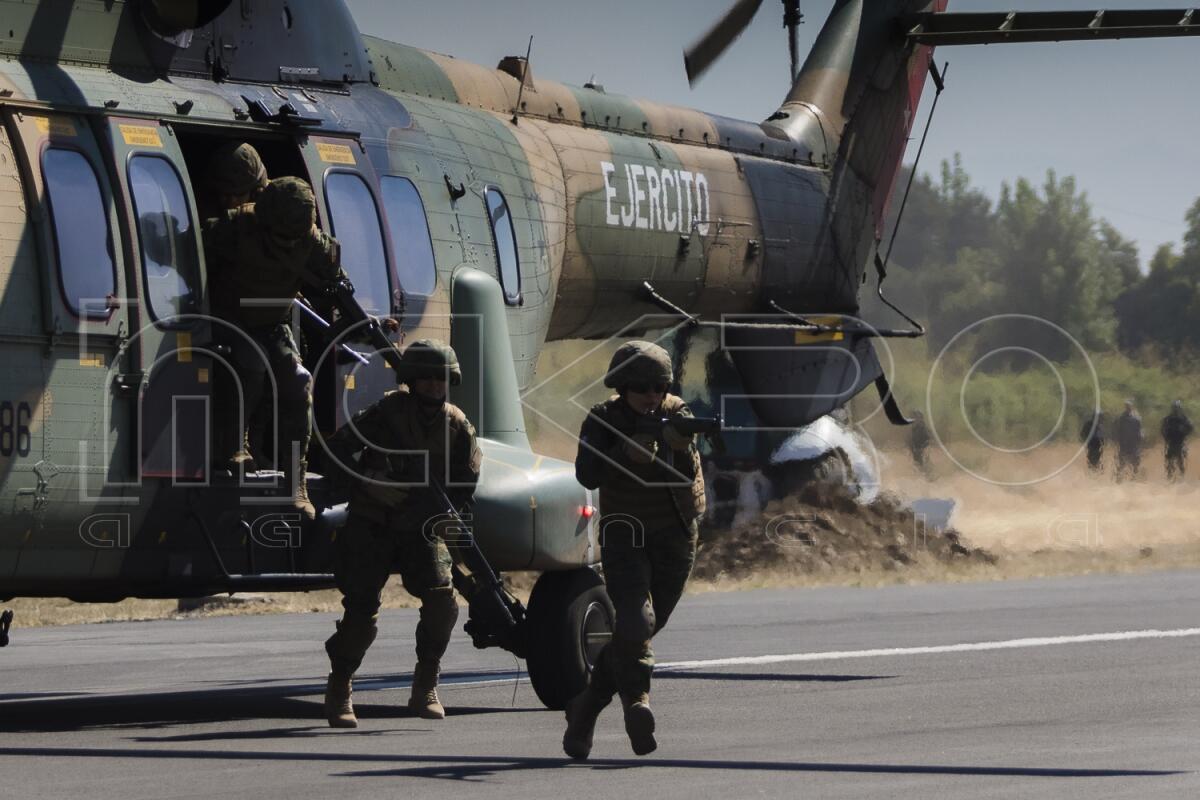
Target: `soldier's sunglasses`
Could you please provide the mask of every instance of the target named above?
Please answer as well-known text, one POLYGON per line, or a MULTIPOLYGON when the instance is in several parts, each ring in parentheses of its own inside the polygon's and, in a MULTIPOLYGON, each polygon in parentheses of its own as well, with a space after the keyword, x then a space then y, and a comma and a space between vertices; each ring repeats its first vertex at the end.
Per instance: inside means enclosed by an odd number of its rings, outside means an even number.
POLYGON ((654 384, 646 383, 631 383, 626 386, 628 391, 640 394, 666 394, 669 385, 665 383, 658 383, 654 384))

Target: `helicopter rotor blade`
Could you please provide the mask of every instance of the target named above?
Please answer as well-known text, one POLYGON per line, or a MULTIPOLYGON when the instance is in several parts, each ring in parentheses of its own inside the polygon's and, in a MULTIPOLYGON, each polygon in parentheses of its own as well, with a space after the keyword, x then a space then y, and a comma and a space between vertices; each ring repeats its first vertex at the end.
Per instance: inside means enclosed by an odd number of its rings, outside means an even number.
POLYGON ((694 84, 699 78, 723 53, 734 40, 742 33, 752 20, 762 4, 762 0, 737 0, 734 6, 718 21, 710 28, 708 32, 685 51, 685 67, 690 85, 694 84))
POLYGON ((788 37, 790 64, 789 85, 795 81, 799 65, 798 61, 799 57, 799 26, 803 21, 803 15, 800 11, 799 0, 783 0, 784 8, 784 25, 788 32, 788 37))

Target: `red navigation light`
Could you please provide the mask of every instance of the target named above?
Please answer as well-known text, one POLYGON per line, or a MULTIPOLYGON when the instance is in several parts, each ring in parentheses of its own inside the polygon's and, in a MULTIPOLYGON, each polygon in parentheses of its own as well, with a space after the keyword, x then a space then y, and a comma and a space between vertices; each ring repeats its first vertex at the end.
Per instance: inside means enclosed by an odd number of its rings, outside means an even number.
POLYGON ((580 516, 584 519, 590 519, 594 516, 596 509, 588 504, 584 506, 580 507, 579 512, 580 516))

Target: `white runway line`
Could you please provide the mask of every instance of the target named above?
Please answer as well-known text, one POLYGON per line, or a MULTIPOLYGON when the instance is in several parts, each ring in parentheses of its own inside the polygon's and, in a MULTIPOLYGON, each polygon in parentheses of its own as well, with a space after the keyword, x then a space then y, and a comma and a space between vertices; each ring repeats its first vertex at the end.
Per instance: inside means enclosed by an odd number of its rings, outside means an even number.
POLYGON ((1103 642, 1113 642, 1146 639, 1164 639, 1200 636, 1200 628, 1131 631, 1067 636, 1031 638, 934 646, 770 655, 659 663, 655 669, 666 671, 682 671, 711 667, 823 661, 898 656, 954 653, 1014 649, 1103 642))

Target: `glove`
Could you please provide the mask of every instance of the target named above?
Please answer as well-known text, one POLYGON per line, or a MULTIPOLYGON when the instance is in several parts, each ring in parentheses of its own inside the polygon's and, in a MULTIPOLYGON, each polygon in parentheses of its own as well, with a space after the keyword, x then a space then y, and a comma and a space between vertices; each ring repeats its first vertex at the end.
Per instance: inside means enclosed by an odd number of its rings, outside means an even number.
POLYGON ((663 428, 663 437, 668 446, 673 450, 680 451, 685 451, 689 449, 693 443, 694 439, 694 435, 680 432, 672 423, 668 422, 663 428))
POLYGON ((633 464, 646 465, 654 461, 658 451, 658 443, 653 437, 647 434, 637 434, 623 440, 621 448, 626 458, 633 464))

